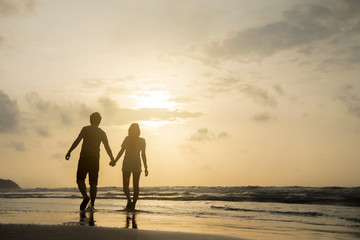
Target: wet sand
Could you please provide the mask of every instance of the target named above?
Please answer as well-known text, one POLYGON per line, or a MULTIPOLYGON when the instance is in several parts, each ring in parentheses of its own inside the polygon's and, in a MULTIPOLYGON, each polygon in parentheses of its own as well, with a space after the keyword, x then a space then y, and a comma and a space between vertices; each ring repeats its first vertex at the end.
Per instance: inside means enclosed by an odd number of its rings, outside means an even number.
POLYGON ((25 240, 31 239, 44 240, 54 239, 59 240, 72 240, 85 239, 89 240, 93 239, 114 240, 122 239, 147 240, 165 240, 169 239, 176 240, 238 240, 242 238, 237 238, 225 236, 176 232, 155 231, 147 230, 128 229, 120 228, 93 227, 85 226, 75 226, 53 225, 34 225, 12 224, 0 224, 0 239, 25 240))

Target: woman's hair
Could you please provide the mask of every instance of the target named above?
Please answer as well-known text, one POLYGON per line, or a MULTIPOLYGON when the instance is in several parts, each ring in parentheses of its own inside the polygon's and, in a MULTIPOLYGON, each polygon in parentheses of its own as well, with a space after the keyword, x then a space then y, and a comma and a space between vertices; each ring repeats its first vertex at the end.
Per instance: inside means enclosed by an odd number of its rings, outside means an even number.
POLYGON ((136 146, 136 144, 141 132, 138 123, 132 123, 129 128, 128 131, 129 143, 129 147, 130 149, 134 149, 136 146))

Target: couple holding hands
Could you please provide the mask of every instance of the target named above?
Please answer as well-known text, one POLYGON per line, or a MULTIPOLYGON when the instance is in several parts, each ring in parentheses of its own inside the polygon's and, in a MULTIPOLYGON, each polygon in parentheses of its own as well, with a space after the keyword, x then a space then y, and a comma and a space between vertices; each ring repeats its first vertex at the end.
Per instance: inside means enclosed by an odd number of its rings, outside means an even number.
POLYGON ((109 165, 114 167, 125 151, 125 155, 122 166, 123 180, 123 190, 127 200, 126 210, 134 210, 139 196, 139 185, 140 175, 142 171, 141 166, 141 159, 145 169, 145 176, 148 176, 147 160, 145 151, 146 147, 145 139, 140 137, 140 129, 137 123, 132 123, 128 130, 128 136, 126 136, 121 146, 121 149, 115 159, 110 148, 106 134, 99 126, 102 118, 98 112, 90 114, 90 126, 84 126, 67 153, 64 159, 69 160, 72 151, 77 147, 81 140, 83 140, 77 171, 77 182, 79 190, 83 196, 83 200, 80 206, 80 210, 85 210, 90 200, 89 210, 94 210, 95 202, 97 191, 100 151, 100 145, 102 142, 111 160, 109 165), (133 176, 133 198, 131 201, 129 185, 131 173, 133 176), (85 180, 87 174, 89 174, 90 194, 90 198, 87 194, 85 180))

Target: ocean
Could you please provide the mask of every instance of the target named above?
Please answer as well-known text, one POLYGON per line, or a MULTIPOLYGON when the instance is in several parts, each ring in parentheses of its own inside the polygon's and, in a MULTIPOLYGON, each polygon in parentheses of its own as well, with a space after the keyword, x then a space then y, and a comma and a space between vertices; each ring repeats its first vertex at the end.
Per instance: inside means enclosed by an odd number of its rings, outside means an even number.
POLYGON ((92 225, 96 226, 145 229, 219 234, 252 239, 360 239, 360 187, 347 188, 339 187, 266 187, 255 186, 233 187, 215 187, 188 186, 184 187, 141 187, 136 212, 128 212, 124 210, 126 200, 120 187, 99 187, 95 206, 96 210, 92 215, 90 212, 82 213, 78 210, 81 199, 77 188, 42 188, 11 190, 0 190, 0 223, 35 224, 92 225))

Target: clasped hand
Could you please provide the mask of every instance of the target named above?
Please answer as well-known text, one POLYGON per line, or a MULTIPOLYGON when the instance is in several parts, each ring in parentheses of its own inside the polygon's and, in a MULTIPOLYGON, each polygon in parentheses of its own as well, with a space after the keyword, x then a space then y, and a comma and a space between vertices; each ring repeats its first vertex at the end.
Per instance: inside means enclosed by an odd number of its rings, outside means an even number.
POLYGON ((116 161, 115 160, 111 160, 109 164, 110 166, 114 167, 116 165, 116 161))

